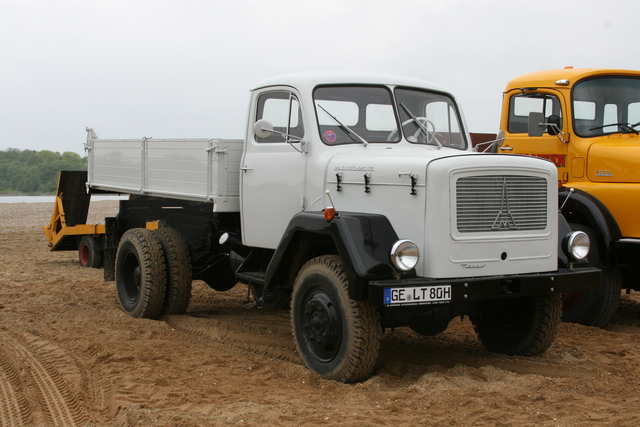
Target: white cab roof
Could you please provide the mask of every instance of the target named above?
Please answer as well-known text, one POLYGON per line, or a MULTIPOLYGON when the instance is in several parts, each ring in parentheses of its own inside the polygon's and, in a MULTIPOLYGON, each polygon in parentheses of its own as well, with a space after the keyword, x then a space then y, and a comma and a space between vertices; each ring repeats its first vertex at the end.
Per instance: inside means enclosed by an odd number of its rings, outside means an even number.
POLYGON ((289 74, 275 77, 267 79, 259 83, 253 90, 259 89, 272 86, 292 86, 303 92, 309 92, 318 85, 325 84, 378 84, 396 86, 404 86, 428 89, 451 94, 449 90, 439 85, 424 80, 400 76, 370 73, 334 72, 322 71, 324 72, 305 72, 289 74))

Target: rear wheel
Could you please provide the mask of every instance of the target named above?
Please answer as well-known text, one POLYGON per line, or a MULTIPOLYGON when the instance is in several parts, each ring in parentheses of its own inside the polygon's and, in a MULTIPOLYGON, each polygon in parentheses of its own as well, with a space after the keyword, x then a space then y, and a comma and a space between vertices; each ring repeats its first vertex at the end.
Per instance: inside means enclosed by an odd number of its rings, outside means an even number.
POLYGON ((184 314, 188 307, 191 295, 192 280, 191 259, 188 246, 182 235, 177 230, 170 228, 164 227, 156 230, 155 232, 162 246, 165 258, 167 272, 166 295, 162 313, 163 315, 184 314))
POLYGON ((161 315, 165 299, 166 281, 166 269, 164 256, 161 244, 156 234, 147 229, 137 228, 126 231, 120 241, 116 257, 116 285, 118 296, 122 309, 131 316, 135 317, 155 319, 161 315))
POLYGON ((602 270, 601 288, 563 294, 562 319, 565 322, 578 323, 588 326, 603 327, 608 323, 618 306, 621 290, 621 276, 618 268, 601 265, 599 258, 599 249, 594 231, 590 228, 580 224, 570 224, 571 230, 584 232, 589 236, 591 243, 591 249, 588 256, 588 266, 596 267, 602 270))
POLYGON ((354 301, 348 297, 348 279, 342 263, 338 256, 329 255, 315 258, 306 263, 300 271, 295 281, 292 299, 292 325, 297 348, 306 366, 324 378, 345 382, 354 382, 364 380, 371 374, 377 359, 380 345, 381 329, 379 313, 377 309, 365 301, 354 301))
POLYGON ((481 303, 481 312, 470 317, 480 341, 490 351, 509 355, 532 356, 542 353, 553 343, 560 323, 561 311, 561 298, 558 293, 545 296, 527 297, 509 299, 485 301, 481 303))
POLYGON ((84 267, 100 268, 102 265, 103 252, 98 240, 92 236, 86 235, 80 239, 78 246, 79 264, 84 267))

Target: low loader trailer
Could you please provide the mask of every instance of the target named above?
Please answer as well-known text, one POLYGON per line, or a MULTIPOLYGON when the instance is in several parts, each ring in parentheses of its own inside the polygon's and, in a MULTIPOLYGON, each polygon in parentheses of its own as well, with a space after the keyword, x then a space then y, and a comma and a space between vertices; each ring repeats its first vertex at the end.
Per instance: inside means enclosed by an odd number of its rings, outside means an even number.
POLYGON ((69 251, 78 250, 80 266, 97 268, 102 267, 102 259, 105 229, 104 224, 87 224, 87 219, 91 195, 86 189, 87 171, 62 171, 59 178, 53 212, 49 224, 43 227, 51 251, 69 251))

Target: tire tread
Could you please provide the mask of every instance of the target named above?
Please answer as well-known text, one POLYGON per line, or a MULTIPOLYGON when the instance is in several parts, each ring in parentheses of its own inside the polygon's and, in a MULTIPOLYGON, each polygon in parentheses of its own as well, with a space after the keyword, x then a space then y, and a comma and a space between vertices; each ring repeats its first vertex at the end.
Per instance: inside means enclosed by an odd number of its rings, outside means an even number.
POLYGON ((162 247, 158 237, 149 230, 140 228, 126 230, 121 239, 116 257, 116 285, 120 302, 123 310, 133 317, 157 319, 161 314, 164 303, 166 287, 166 266, 162 247), (124 295, 123 284, 119 283, 121 272, 118 265, 124 255, 121 251, 126 251, 130 243, 137 254, 141 270, 141 278, 140 293, 134 304, 129 304, 124 295))
POLYGON ((307 366, 325 378, 347 383, 362 381, 370 376, 377 361, 380 345, 382 330, 380 323, 378 309, 365 301, 355 301, 348 297, 348 279, 341 260, 337 255, 325 255, 310 260, 300 270, 294 284, 292 308, 292 325, 298 350, 307 366), (296 308, 296 294, 300 291, 305 279, 308 275, 318 273, 330 279, 336 288, 337 296, 344 311, 345 318, 349 331, 346 335, 346 351, 342 360, 338 360, 334 367, 325 372, 319 372, 313 366, 319 362, 312 361, 312 356, 307 354, 304 344, 297 330, 302 328, 297 324, 296 308))

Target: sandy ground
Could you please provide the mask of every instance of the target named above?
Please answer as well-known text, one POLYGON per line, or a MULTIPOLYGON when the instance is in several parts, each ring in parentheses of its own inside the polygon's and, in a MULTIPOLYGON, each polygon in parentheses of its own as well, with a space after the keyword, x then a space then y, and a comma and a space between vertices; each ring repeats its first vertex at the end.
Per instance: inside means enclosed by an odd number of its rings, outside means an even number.
MULTIPOLYGON (((409 330, 387 331, 383 339, 380 359, 373 377, 362 383, 349 385, 323 380, 303 367, 294 347, 288 312, 241 308, 246 288, 240 285, 226 293, 215 292, 201 282, 194 282, 193 299, 186 315, 165 317, 157 321, 130 318, 120 310, 113 282, 103 282, 102 270, 79 267, 76 252, 49 252, 41 226, 48 222, 52 206, 48 204, 0 204, 0 426, 94 426, 343 425, 511 425, 576 426, 593 425, 638 426, 640 422, 640 303, 638 294, 625 295, 612 325, 603 330, 564 323, 555 343, 544 355, 532 358, 509 357, 488 352, 481 347, 468 321, 454 320, 446 332, 436 337, 421 337, 409 330)), ((97 221, 117 210, 117 201, 93 202, 89 221, 97 221)))

